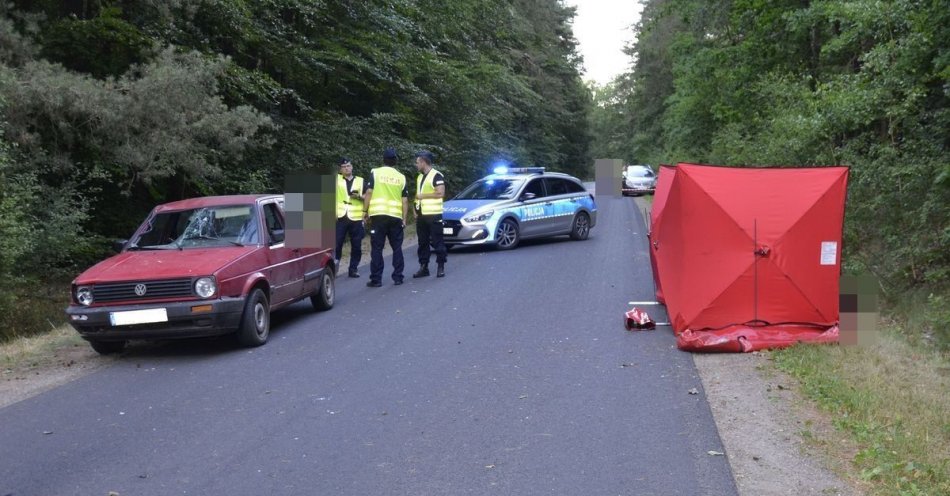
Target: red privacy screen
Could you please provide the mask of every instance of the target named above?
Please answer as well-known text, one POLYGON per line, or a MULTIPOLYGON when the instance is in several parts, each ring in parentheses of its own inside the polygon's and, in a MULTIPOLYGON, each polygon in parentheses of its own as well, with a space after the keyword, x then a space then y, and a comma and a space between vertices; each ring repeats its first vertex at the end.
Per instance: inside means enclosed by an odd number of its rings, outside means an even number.
POLYGON ((658 277, 658 271, 655 250, 651 248, 655 243, 654 233, 658 225, 661 221, 661 215, 667 200, 675 171, 674 167, 667 165, 661 165, 659 171, 650 214, 650 232, 648 236, 651 245, 650 254, 650 258, 656 292, 656 298, 658 302, 664 303, 665 299, 663 295, 661 282, 658 277))
POLYGON ((680 164, 674 170, 661 170, 654 209, 651 215, 651 257, 656 261, 655 274, 675 332, 720 330, 732 326, 763 326, 802 325, 827 328, 835 325, 839 319, 838 298, 843 223, 848 173, 848 167, 790 168, 741 168, 680 164))

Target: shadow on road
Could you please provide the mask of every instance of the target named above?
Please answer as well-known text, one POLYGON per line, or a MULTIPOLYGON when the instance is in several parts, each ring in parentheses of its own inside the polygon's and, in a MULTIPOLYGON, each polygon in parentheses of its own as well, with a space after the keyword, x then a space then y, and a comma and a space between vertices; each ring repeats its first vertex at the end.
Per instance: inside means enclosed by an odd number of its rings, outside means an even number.
MULTIPOLYGON (((250 349, 237 344, 234 333, 215 337, 145 341, 131 341, 119 359, 183 357, 205 357, 210 358, 220 355, 245 352, 250 349)), ((272 313, 271 320, 270 340, 279 337, 283 330, 291 328, 292 324, 315 313, 308 299, 286 307, 272 313)))
MULTIPOLYGON (((521 250, 530 249, 534 247, 576 242, 566 235, 560 236, 525 240, 522 240, 514 250, 516 252, 521 250)), ((492 252, 501 252, 492 246, 480 245, 457 245, 450 250, 449 255, 458 255, 492 252)), ((592 229, 589 239, 593 239, 595 235, 592 229)))

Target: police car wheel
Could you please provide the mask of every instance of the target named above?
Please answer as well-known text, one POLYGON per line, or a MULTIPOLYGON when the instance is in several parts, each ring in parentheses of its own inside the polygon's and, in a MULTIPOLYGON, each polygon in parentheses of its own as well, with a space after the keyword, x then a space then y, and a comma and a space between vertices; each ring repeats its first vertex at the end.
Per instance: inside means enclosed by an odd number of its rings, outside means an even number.
POLYGON ((580 212, 575 216, 570 237, 575 240, 584 240, 588 238, 590 230, 590 216, 585 212, 580 212))
POLYGON ((241 345, 251 347, 263 345, 266 342, 269 335, 270 317, 269 304, 267 298, 261 289, 254 289, 247 298, 239 329, 237 333, 237 340, 241 345))
POLYGON ((312 306, 318 311, 326 311, 333 307, 335 299, 335 278, 328 268, 321 277, 317 293, 310 297, 312 306))
POLYGON ((497 242, 496 247, 500 250, 509 250, 515 248, 520 241, 520 235, 518 226, 512 219, 504 219, 498 226, 496 233, 496 238, 497 242))

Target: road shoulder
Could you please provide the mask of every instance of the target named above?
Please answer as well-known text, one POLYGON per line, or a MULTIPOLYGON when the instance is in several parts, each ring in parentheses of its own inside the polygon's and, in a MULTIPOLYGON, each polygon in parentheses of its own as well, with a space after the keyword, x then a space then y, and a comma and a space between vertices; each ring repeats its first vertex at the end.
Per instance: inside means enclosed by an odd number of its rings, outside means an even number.
POLYGON ((16 339, 8 343, 0 344, 0 409, 62 385, 100 369, 114 362, 113 358, 100 356, 68 326, 62 326, 46 334, 16 339))
POLYGON ((855 495, 861 493, 829 469, 830 461, 822 459, 816 450, 809 446, 807 439, 827 436, 833 429, 828 419, 816 410, 799 392, 795 380, 776 369, 770 361, 770 353, 765 352, 749 354, 693 354, 694 362, 702 380, 705 392, 729 460, 741 496, 799 495, 855 495))

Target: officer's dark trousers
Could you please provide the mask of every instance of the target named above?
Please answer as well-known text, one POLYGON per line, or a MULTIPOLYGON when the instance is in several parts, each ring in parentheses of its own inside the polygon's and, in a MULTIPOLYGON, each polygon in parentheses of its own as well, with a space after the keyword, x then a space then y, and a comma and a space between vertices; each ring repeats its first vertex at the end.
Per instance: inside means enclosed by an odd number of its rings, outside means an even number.
POLYGON ((378 215, 370 218, 371 254, 371 269, 370 280, 374 282, 381 282, 384 269, 383 248, 387 239, 393 251, 392 261, 393 265, 392 280, 397 281, 403 281, 404 261, 402 247, 404 232, 401 219, 385 215, 378 215))
POLYGON ((427 216, 419 215, 416 222, 418 241, 418 247, 417 252, 420 265, 427 265, 430 260, 430 254, 435 252, 437 264, 441 265, 446 262, 447 255, 447 251, 444 241, 442 215, 435 215, 427 216))
POLYGON ((349 235, 351 243, 351 248, 349 266, 349 272, 356 272, 361 259, 362 253, 362 241, 365 235, 365 230, 362 221, 355 221, 345 216, 337 219, 336 226, 336 235, 335 258, 339 261, 345 241, 346 236, 349 235))

